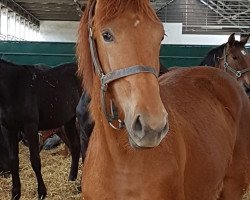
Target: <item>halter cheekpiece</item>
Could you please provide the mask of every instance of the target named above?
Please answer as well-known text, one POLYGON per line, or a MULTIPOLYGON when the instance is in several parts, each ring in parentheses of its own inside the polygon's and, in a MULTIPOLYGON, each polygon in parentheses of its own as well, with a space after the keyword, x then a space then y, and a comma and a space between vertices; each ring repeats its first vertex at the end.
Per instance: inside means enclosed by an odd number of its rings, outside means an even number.
POLYGON ((91 5, 88 17, 88 23, 89 39, 90 51, 92 60, 94 67, 95 72, 98 76, 100 80, 101 84, 101 102, 102 110, 107 120, 112 128, 117 129, 121 129, 125 127, 125 123, 121 120, 119 119, 118 114, 117 108, 115 106, 112 100, 111 99, 110 106, 111 104, 110 113, 107 111, 106 102, 106 93, 108 88, 108 84, 116 80, 132 75, 140 73, 150 73, 154 75, 156 77, 158 77, 158 73, 156 69, 152 67, 139 65, 130 66, 126 68, 116 70, 109 72, 105 74, 102 68, 98 57, 96 45, 95 40, 93 36, 93 22, 92 17, 93 19, 93 14, 96 3, 96 1, 93 1, 92 5, 91 5), (118 122, 118 127, 117 127, 113 124, 114 120, 118 122))

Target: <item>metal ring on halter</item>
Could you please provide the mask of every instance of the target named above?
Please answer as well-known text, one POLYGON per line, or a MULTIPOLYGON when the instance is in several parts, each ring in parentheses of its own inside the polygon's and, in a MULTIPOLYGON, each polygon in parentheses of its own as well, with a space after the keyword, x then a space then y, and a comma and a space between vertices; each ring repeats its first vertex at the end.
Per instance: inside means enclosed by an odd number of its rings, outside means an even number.
POLYGON ((236 71, 236 74, 235 74, 237 78, 240 78, 242 75, 241 71, 236 71))
POLYGON ((125 127, 125 126, 124 122, 119 119, 117 120, 119 124, 117 128, 116 126, 111 123, 113 122, 109 122, 109 125, 113 128, 117 130, 119 130, 125 127))

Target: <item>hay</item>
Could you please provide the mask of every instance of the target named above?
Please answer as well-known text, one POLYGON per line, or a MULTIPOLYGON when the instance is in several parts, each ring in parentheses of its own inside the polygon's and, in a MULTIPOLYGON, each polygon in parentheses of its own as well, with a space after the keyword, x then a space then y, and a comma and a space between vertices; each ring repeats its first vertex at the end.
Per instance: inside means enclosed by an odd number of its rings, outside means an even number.
MULTIPOLYGON (((79 165, 78 178, 76 182, 72 182, 68 181, 68 177, 70 168, 70 163, 71 157, 69 156, 65 158, 64 156, 57 154, 64 149, 64 145, 61 145, 55 149, 47 151, 44 150, 40 152, 42 167, 42 173, 45 184, 47 188, 47 200, 81 200, 81 194, 79 191, 80 185, 81 169, 79 165)), ((21 193, 22 193, 21 200, 37 200, 38 196, 36 179, 29 160, 29 153, 28 148, 21 144, 19 145, 20 151, 19 155, 20 161, 20 176, 22 188, 21 193)), ((0 194, 1 200, 9 200, 11 192, 11 178, 4 178, 0 177, 0 194)))
MULTIPOLYGON (((48 200, 81 200, 81 193, 79 192, 81 172, 81 166, 79 166, 78 177, 77 182, 69 182, 68 178, 70 166, 70 156, 66 157, 66 158, 58 153, 64 149, 64 145, 61 145, 55 149, 47 151, 44 150, 40 153, 42 165, 42 172, 43 176, 47 189, 48 194, 47 197, 48 200)), ((22 195, 21 200, 37 200, 37 191, 36 180, 35 175, 31 167, 29 159, 29 153, 28 148, 21 144, 19 145, 20 151, 19 155, 20 159, 20 176, 22 187, 22 195)), ((9 200, 11 191, 11 178, 4 178, 0 177, 0 200, 9 200)), ((250 189, 249 189, 242 200, 250 200, 250 189)))
POLYGON ((248 190, 249 191, 247 191, 242 200, 250 200, 250 186, 248 190))

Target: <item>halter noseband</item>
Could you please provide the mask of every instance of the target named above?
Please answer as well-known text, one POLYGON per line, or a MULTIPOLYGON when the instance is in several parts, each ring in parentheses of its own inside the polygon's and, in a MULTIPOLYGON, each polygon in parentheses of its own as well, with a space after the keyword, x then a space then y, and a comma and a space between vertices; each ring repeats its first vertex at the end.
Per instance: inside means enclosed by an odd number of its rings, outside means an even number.
POLYGON ((106 93, 108 88, 108 84, 116 80, 132 75, 140 73, 150 73, 154 75, 156 77, 158 77, 158 73, 156 69, 152 67, 144 66, 140 65, 130 66, 126 68, 115 70, 105 74, 102 68, 98 57, 96 45, 95 40, 93 36, 93 28, 92 30, 93 22, 93 12, 96 2, 95 0, 91 5, 90 9, 88 19, 89 40, 90 50, 92 60, 94 67, 95 72, 98 76, 100 80, 101 84, 101 104, 103 112, 107 120, 112 128, 117 129, 121 129, 125 127, 125 123, 121 120, 118 117, 118 112, 112 100, 111 101, 111 111, 110 109, 111 114, 108 113, 106 106, 106 93), (118 121, 118 127, 112 124, 114 120, 118 121))
POLYGON ((242 70, 236 70, 228 64, 227 60, 227 56, 228 56, 226 53, 226 47, 225 45, 223 53, 224 63, 224 69, 227 70, 231 71, 237 78, 237 79, 241 77, 244 73, 250 72, 250 68, 248 68, 248 67, 242 70))

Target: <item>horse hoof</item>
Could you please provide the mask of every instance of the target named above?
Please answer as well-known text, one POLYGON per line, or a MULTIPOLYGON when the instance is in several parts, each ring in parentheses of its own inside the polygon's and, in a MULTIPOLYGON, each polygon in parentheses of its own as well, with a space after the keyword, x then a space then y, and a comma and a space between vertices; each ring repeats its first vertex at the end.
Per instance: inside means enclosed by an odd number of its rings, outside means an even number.
POLYGON ((47 193, 43 193, 45 194, 39 194, 39 195, 38 199, 41 200, 45 199, 47 195, 47 193))
POLYGON ((46 197, 46 195, 41 195, 41 197, 40 195, 38 199, 41 200, 45 199, 46 197))
POLYGON ((47 191, 45 187, 42 191, 40 191, 42 190, 38 191, 38 199, 41 200, 45 199, 47 195, 47 191))
POLYGON ((72 176, 70 175, 68 179, 70 181, 75 181, 76 180, 76 176, 72 176))
POLYGON ((12 195, 12 196, 11 200, 19 200, 21 195, 19 194, 15 194, 17 195, 12 195))

